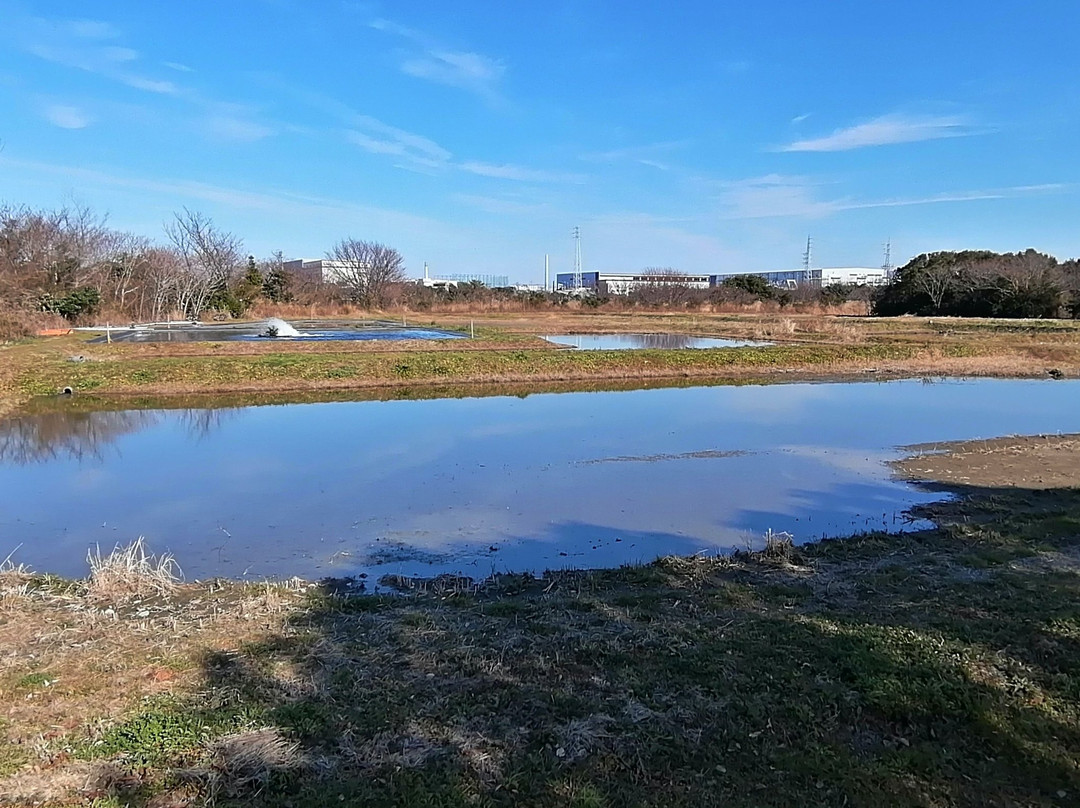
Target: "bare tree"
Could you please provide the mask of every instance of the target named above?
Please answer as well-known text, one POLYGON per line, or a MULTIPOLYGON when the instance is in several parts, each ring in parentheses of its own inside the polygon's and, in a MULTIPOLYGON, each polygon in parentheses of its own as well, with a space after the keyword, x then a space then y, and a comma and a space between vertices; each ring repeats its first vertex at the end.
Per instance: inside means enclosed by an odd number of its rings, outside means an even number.
POLYGON ((72 290, 97 280, 102 271, 111 233, 105 225, 105 218, 96 216, 85 205, 51 211, 9 207, 0 208, 0 295, 9 300, 28 294, 52 293, 72 290))
POLYGON ((350 300, 366 307, 380 307, 387 302, 392 286, 406 281, 403 257, 396 249, 374 242, 346 238, 337 243, 327 254, 335 280, 344 290, 350 300))
POLYGON ((61 210, 62 248, 68 259, 70 276, 65 279, 58 279, 58 286, 66 280, 68 286, 75 288, 97 283, 102 275, 111 249, 114 232, 107 227, 107 215, 96 215, 88 206, 79 204, 61 210))
POLYGON ((944 263, 932 262, 926 265, 916 277, 915 286, 929 298, 935 311, 940 310, 944 299, 952 289, 958 273, 954 267, 944 263))
POLYGON ((639 276, 642 280, 629 294, 630 299, 636 303, 652 306, 665 307, 682 307, 695 300, 695 294, 688 275, 674 268, 668 267, 649 267, 640 271, 639 276))
POLYGON ((101 282, 103 287, 110 290, 114 301, 123 309, 127 309, 129 300, 136 299, 134 295, 141 290, 146 280, 145 276, 148 270, 147 257, 151 249, 149 239, 128 233, 114 232, 109 236, 108 257, 104 262, 105 268, 101 282))
POLYGON ((242 264, 242 244, 239 238, 216 227, 210 218, 200 213, 184 208, 183 212, 174 214, 174 220, 165 224, 164 229, 185 269, 184 276, 178 279, 178 304, 187 316, 196 317, 205 309, 210 298, 215 292, 223 289, 242 264))
POLYGON ((161 248, 154 248, 147 253, 146 260, 144 287, 140 299, 149 302, 149 319, 159 320, 173 310, 181 307, 180 300, 180 291, 185 273, 184 264, 178 255, 172 250, 161 248))

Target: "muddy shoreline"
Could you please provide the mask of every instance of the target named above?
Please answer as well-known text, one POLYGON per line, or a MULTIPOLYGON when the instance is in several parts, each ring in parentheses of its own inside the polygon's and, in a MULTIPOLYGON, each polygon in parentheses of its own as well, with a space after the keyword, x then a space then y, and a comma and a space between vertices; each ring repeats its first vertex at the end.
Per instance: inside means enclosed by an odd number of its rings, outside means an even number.
POLYGON ((945 489, 959 487, 1043 489, 1080 487, 1080 434, 1058 435, 1021 435, 1000 437, 984 440, 923 444, 904 448, 912 453, 891 465, 901 477, 945 489))

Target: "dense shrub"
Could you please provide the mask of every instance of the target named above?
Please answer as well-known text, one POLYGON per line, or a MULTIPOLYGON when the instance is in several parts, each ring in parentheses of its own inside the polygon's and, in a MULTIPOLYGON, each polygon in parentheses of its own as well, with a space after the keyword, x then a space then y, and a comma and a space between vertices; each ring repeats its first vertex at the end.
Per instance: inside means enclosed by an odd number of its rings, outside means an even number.
POLYGON ((881 290, 874 301, 874 313, 881 316, 901 315, 1024 318, 1047 318, 1076 315, 1077 262, 1060 263, 1052 256, 1029 250, 1023 253, 1000 254, 984 251, 942 252, 920 255, 898 270, 890 284, 881 290))
POLYGON ((82 316, 89 316, 95 313, 101 304, 101 295, 97 288, 91 287, 79 287, 60 297, 56 297, 47 293, 41 297, 41 311, 58 314, 68 320, 74 320, 82 316))

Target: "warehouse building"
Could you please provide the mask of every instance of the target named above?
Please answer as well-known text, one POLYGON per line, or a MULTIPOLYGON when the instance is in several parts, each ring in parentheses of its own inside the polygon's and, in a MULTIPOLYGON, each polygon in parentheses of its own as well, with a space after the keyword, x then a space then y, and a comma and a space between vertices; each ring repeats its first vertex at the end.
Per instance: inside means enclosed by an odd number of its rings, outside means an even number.
POLYGON ((756 272, 743 272, 712 275, 710 285, 718 285, 730 278, 749 275, 755 275, 763 278, 773 285, 782 288, 793 288, 801 285, 828 286, 834 284, 880 286, 888 283, 889 273, 885 268, 846 267, 842 268, 819 268, 756 272))
POLYGON ((623 295, 645 286, 661 285, 667 283, 678 284, 697 289, 705 289, 719 285, 729 278, 752 275, 762 277, 772 285, 782 288, 794 288, 801 285, 826 286, 835 284, 880 286, 888 282, 888 272, 882 268, 847 267, 843 268, 802 269, 756 272, 723 273, 710 275, 597 272, 582 272, 579 287, 573 273, 560 273, 556 275, 556 291, 568 292, 579 288, 596 292, 600 294, 623 295))
POLYGON ((581 281, 580 287, 575 283, 575 273, 560 273, 556 275, 556 291, 569 291, 580 288, 596 291, 600 294, 624 295, 644 286, 652 286, 673 283, 695 288, 705 289, 710 286, 710 275, 658 274, 647 273, 583 272, 580 277, 581 281))
POLYGON ((282 267, 284 271, 299 281, 317 285, 340 282, 350 274, 348 264, 343 262, 325 259, 298 259, 283 262, 282 267))

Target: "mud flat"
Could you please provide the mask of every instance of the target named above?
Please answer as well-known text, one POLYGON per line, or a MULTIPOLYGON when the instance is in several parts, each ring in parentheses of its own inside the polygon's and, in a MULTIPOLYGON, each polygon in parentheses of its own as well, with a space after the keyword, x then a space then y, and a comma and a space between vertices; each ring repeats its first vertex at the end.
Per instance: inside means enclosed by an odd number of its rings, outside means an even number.
POLYGON ((1038 489, 1080 487, 1080 434, 1011 436, 986 440, 925 444, 909 447, 914 454, 893 464, 898 473, 911 480, 931 481, 940 485, 1038 489))

